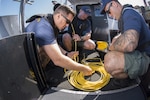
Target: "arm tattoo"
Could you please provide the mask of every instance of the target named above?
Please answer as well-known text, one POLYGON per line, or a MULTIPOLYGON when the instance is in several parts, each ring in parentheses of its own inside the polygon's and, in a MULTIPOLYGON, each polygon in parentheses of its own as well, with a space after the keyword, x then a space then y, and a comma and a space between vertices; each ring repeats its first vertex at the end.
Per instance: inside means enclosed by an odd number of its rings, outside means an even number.
POLYGON ((121 33, 120 37, 114 42, 113 46, 114 45, 115 50, 123 52, 130 52, 136 49, 136 48, 138 44, 139 37, 139 33, 135 30, 132 29, 130 30, 125 31, 122 35, 121 33))

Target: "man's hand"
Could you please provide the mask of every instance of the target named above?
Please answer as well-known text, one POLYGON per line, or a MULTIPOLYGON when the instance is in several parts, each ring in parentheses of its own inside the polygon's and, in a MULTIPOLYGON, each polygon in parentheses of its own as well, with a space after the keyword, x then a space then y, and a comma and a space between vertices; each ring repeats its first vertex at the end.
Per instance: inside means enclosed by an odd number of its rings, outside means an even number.
POLYGON ((81 41, 81 39, 79 35, 78 34, 74 34, 73 36, 73 40, 77 41, 81 41))
POLYGON ((109 50, 114 50, 114 49, 113 45, 115 41, 119 38, 121 34, 119 34, 113 38, 112 41, 112 42, 109 47, 109 50))
POLYGON ((79 52, 77 51, 71 51, 73 52, 69 52, 67 56, 72 59, 77 57, 79 54, 79 52))
POLYGON ((92 75, 92 71, 93 72, 91 68, 88 66, 86 66, 86 70, 84 71, 83 72, 84 76, 87 76, 92 75))

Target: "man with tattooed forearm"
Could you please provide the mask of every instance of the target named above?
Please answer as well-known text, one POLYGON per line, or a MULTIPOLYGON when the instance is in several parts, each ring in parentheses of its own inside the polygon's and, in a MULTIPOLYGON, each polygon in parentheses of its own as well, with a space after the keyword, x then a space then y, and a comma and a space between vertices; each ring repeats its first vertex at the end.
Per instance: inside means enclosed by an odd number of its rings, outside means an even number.
POLYGON ((136 11, 134 9, 131 5, 126 5, 122 6, 117 0, 102 0, 101 3, 102 3, 101 12, 101 13, 105 13, 109 15, 108 16, 113 18, 114 19, 118 20, 120 27, 119 25, 120 34, 113 38, 109 48, 109 52, 105 55, 104 60, 104 66, 107 72, 111 74, 114 78, 120 79, 124 79, 128 78, 131 79, 135 79, 140 76, 144 75, 147 71, 150 63, 150 38, 150 31, 148 27, 145 22, 144 18, 136 11))

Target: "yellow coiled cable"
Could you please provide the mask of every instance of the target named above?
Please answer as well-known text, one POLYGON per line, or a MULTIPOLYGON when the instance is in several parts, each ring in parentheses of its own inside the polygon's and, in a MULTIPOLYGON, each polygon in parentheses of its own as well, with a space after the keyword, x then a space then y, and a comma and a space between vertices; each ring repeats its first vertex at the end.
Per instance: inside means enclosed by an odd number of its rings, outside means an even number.
MULTIPOLYGON (((79 60, 78 56, 74 56, 73 60, 77 62, 79 61, 79 60)), ((74 36, 75 32, 75 31, 72 23, 71 22, 71 27, 73 32, 72 33, 74 36)), ((77 51, 77 41, 74 41, 75 45, 75 51, 77 51)))
MULTIPOLYGON (((85 91, 95 91, 100 89, 106 85, 109 81, 110 79, 110 75, 105 71, 103 63, 99 58, 94 58, 94 60, 97 59, 100 61, 98 62, 87 62, 85 61, 89 59, 86 59, 82 60, 82 64, 83 64, 87 65, 91 67, 93 71, 93 75, 96 72, 98 72, 100 76, 100 78, 98 80, 94 81, 90 81, 86 79, 85 78, 82 72, 76 71, 71 70, 71 71, 64 70, 68 77, 68 80, 72 86, 76 87, 78 89, 85 91)), ((103 48, 102 48, 98 45, 101 44, 101 45, 105 43, 97 42, 98 46, 99 49, 103 49, 107 47, 106 46, 105 44, 103 48)), ((73 29, 73 34, 74 36, 75 32, 73 25, 71 23, 72 31, 73 29)), ((75 55, 73 60, 77 62, 78 62, 78 57, 75 57, 75 55)), ((75 52, 77 49, 77 42, 75 41, 74 40, 75 44, 75 52)))
POLYGON ((96 47, 97 50, 106 52, 108 47, 108 43, 104 41, 97 41, 96 43, 97 45, 97 49, 96 47))
MULTIPOLYGON (((94 81, 90 81, 86 79, 85 78, 82 72, 76 71, 70 71, 68 75, 68 80, 72 86, 76 87, 78 89, 85 91, 95 91, 100 89, 106 85, 109 81, 110 79, 110 75, 105 71, 104 66, 102 61, 98 62, 87 62, 89 63, 85 62, 87 63, 82 62, 82 63, 91 67, 93 71, 93 75, 95 72, 98 72, 100 77, 99 78, 98 80, 94 81)), ((98 59, 100 58, 95 58, 98 59)))

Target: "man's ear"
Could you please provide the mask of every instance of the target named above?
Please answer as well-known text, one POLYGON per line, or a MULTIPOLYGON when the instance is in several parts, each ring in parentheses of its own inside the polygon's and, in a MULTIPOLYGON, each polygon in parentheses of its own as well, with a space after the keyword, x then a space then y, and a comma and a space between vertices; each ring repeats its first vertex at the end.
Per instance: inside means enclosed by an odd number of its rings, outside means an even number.
POLYGON ((61 16, 61 14, 59 12, 57 15, 57 18, 60 18, 61 16))
POLYGON ((114 1, 112 1, 112 6, 118 7, 118 3, 114 1))

